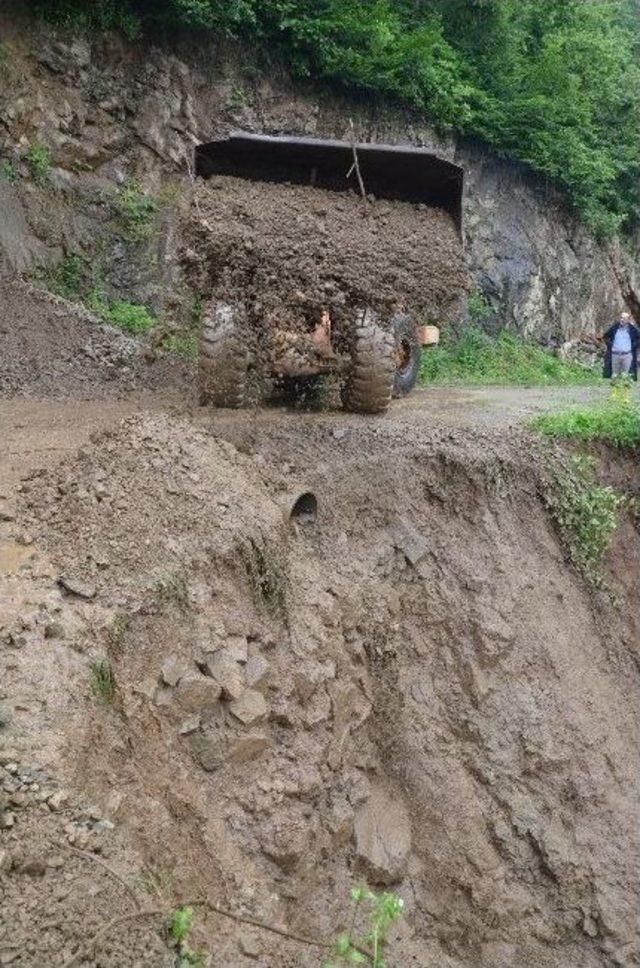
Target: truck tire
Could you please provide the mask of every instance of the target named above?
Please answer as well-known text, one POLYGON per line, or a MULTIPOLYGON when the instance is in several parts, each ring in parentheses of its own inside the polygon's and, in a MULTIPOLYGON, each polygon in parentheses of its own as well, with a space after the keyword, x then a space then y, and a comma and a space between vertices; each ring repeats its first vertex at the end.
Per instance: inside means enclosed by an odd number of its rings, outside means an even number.
POLYGON ((343 405, 347 410, 360 413, 375 414, 386 412, 391 400, 396 366, 394 336, 380 326, 374 313, 367 309, 362 314, 357 326, 351 345, 351 363, 341 393, 343 405))
POLYGON ((248 351, 243 334, 242 313, 238 308, 222 303, 213 303, 206 312, 199 346, 199 397, 201 405, 211 405, 218 407, 237 409, 244 405, 247 389, 248 351))
POLYGON ((422 351, 415 323, 411 317, 404 313, 398 313, 391 319, 391 327, 395 341, 396 353, 396 367, 393 386, 393 397, 401 397, 407 395, 414 387, 420 374, 422 351))

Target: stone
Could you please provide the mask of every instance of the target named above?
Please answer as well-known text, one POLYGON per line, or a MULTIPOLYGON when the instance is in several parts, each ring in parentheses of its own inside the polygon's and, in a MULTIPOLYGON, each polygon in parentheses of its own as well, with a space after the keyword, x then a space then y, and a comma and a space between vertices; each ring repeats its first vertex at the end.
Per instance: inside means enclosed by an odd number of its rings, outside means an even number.
POLYGON ((257 687, 263 684, 267 678, 270 668, 269 662, 261 656, 254 656, 248 660, 245 670, 245 678, 247 686, 251 688, 257 687))
POLYGON ((10 871, 13 865, 13 859, 12 855, 8 851, 4 849, 0 849, 0 873, 10 871))
POLYGON ((181 679, 175 694, 175 700, 182 712, 190 714, 197 714, 212 713, 216 711, 221 696, 222 690, 218 682, 213 679, 202 676, 189 676, 181 679))
POLYGON ((239 698, 235 700, 231 703, 229 708, 232 715, 246 725, 250 725, 264 719, 268 711, 268 707, 264 696, 256 690, 250 689, 246 689, 239 698))
POLYGON ((46 624, 44 628, 44 637, 47 639, 56 639, 54 638, 63 639, 65 636, 65 630, 62 624, 56 621, 51 621, 46 624))
POLYGON ((8 811, 0 811, 0 829, 11 829, 15 824, 15 816, 12 812, 8 811))
POLYGON ((248 644, 246 636, 230 636, 225 640, 221 654, 227 656, 234 661, 243 664, 247 662, 248 656, 248 644))
POLYGON ((15 513, 8 508, 4 507, 0 509, 0 522, 13 522, 15 519, 15 513))
POLYGON ((96 597, 97 593, 95 586, 76 578, 69 576, 61 575, 58 579, 58 584, 66 593, 83 599, 90 600, 96 597))
POLYGON ((46 871, 46 866, 43 860, 39 858, 31 856, 27 856, 15 865, 18 873, 33 877, 42 877, 46 871))
POLYGON ((69 798, 68 792, 64 790, 58 790, 49 797, 47 801, 49 807, 53 812, 57 812, 67 805, 69 798))
POLYGON ((239 938, 239 947, 241 951, 246 957, 254 959, 259 958, 262 952, 262 948, 258 939, 253 934, 243 933, 239 938))
POLYGON ((196 714, 186 718, 180 725, 179 730, 180 735, 190 735, 198 730, 201 725, 200 715, 196 714))
POLYGON ((222 766, 224 761, 224 747, 219 736, 215 733, 210 732, 206 733, 199 732, 192 735, 189 740, 194 757, 201 767, 207 772, 214 772, 222 766))
POLYGON ((174 687, 178 684, 181 678, 186 674, 187 670, 186 665, 182 659, 175 655, 170 655, 164 662, 161 668, 161 676, 162 680, 167 686, 174 687))
POLYGON ((230 748, 229 755, 229 759, 240 763, 255 759, 267 750, 271 745, 271 740, 265 733, 255 733, 242 737, 230 748))
POLYGON ((414 526, 405 518, 405 517, 398 515, 390 529, 392 538, 397 549, 402 552, 411 565, 416 566, 424 557, 428 550, 428 545, 426 540, 414 526))
POLYGON ((372 796, 357 812, 354 825, 356 855, 372 882, 381 885, 388 885, 400 880, 404 874, 411 847, 410 822, 405 806, 400 799, 379 788, 373 792, 372 796))
POLYGON ((208 653, 204 665, 209 676, 218 683, 221 689, 223 698, 227 700, 238 700, 246 688, 244 672, 240 665, 229 657, 221 653, 208 653))

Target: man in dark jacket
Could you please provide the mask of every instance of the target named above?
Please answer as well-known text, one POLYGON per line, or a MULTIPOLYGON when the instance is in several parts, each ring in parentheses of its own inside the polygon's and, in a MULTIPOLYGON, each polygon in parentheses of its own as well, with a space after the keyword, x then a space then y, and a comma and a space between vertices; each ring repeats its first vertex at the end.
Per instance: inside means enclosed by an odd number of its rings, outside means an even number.
POLYGON ((625 374, 631 375, 633 379, 637 381, 638 365, 638 354, 640 346, 640 331, 633 322, 630 313, 623 312, 618 321, 611 326, 603 335, 606 346, 603 375, 606 379, 625 374))

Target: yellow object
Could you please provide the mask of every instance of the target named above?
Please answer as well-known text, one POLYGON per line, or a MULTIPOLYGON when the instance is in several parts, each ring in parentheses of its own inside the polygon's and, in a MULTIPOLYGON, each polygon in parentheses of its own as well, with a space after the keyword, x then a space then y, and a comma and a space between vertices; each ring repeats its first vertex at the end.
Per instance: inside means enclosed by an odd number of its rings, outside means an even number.
POLYGON ((433 325, 418 326, 418 336, 419 340, 423 346, 434 345, 439 345, 440 332, 438 327, 433 325))

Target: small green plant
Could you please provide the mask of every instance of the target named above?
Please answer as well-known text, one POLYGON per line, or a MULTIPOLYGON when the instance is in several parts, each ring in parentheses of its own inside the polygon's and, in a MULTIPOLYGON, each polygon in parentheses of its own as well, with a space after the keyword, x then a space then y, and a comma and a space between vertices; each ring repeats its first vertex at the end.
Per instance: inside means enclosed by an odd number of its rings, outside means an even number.
POLYGON ((191 601, 186 580, 183 575, 176 573, 167 573, 158 578, 155 585, 156 594, 161 603, 173 605, 185 613, 190 607, 191 601))
POLYGON ((72 252, 66 255, 51 272, 48 282, 51 291, 68 299, 79 299, 82 294, 88 269, 87 261, 80 253, 72 252))
POLYGON ((117 690, 117 686, 115 674, 112 666, 108 659, 103 659, 96 662, 91 663, 90 670, 90 683, 92 692, 98 699, 106 704, 113 704, 117 690))
POLYGON ((31 175, 35 181, 41 184, 47 181, 51 167, 51 158, 49 150, 42 142, 34 142, 28 149, 26 155, 27 164, 31 175))
POLYGON ((577 385, 592 384, 599 381, 600 375, 596 370, 578 363, 565 361, 544 348, 528 343, 517 335, 504 330, 496 337, 491 337, 475 324, 467 328, 458 337, 444 332, 441 344, 423 353, 421 379, 423 383, 482 385, 547 386, 554 385, 577 385))
POLYGON ((168 928, 169 937, 175 948, 178 956, 177 968, 203 968, 205 961, 204 953, 192 950, 187 943, 188 938, 192 930, 195 917, 193 907, 182 907, 173 912, 169 919, 168 928))
POLYGON ((620 510, 627 504, 627 496, 616 493, 611 487, 600 485, 593 480, 593 463, 579 454, 570 460, 569 466, 552 475, 551 485, 544 490, 543 498, 557 524, 562 538, 568 549, 571 560, 575 567, 592 586, 601 587, 603 583, 602 564, 605 555, 611 546, 618 523, 620 510))
POLYGON ((156 324, 156 319, 144 305, 137 304, 126 301, 117 301, 103 309, 102 314, 106 321, 119 327, 129 333, 135 335, 143 335, 153 329, 156 324))
POLYGON ((350 894, 352 909, 349 929, 337 938, 334 953, 331 958, 323 963, 323 968, 343 968, 343 966, 364 965, 370 968, 386 968, 385 952, 388 946, 388 932, 393 923, 402 916, 405 904, 399 896, 390 892, 376 894, 363 887, 353 888, 350 894))
POLYGON ((114 202, 117 214, 122 224, 125 241, 135 244, 145 241, 151 234, 154 218, 160 207, 160 201, 152 195, 146 194, 140 184, 133 180, 128 182, 117 191, 114 202))
POLYGON ((17 169, 13 163, 9 161, 5 161, 0 166, 0 177, 11 184, 15 184, 20 177, 17 169))
POLYGON ((473 326, 477 327, 487 323, 495 316, 495 312, 487 296, 479 290, 470 294, 467 303, 468 314, 473 326))
POLYGON ((627 386, 623 383, 613 387, 610 400, 599 406, 589 408, 575 409, 560 413, 540 416, 532 421, 533 427, 546 436, 557 438, 565 438, 583 441, 603 441, 619 449, 632 449, 640 446, 640 407, 632 402, 627 386))
POLYGON ((248 105, 249 99, 246 90, 242 85, 236 84, 231 89, 227 102, 228 108, 238 110, 243 108, 248 105))
POLYGON ((168 352, 172 352, 186 359, 193 360, 197 358, 198 354, 198 340, 196 335, 192 333, 177 332, 168 334, 163 340, 161 345, 162 349, 168 352))

